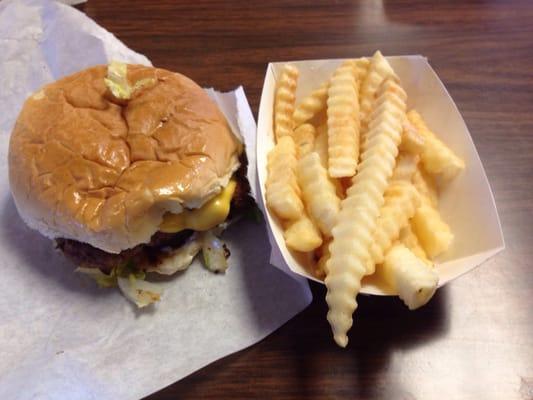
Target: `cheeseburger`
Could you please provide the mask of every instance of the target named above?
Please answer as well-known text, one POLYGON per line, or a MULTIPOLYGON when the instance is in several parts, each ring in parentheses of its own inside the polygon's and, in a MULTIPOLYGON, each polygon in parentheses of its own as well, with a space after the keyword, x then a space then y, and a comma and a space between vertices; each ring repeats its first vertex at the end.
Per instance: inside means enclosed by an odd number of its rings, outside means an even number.
POLYGON ((246 178, 246 159, 242 144, 232 132, 218 107, 196 83, 180 74, 157 68, 112 62, 109 66, 95 66, 45 86, 26 100, 11 136, 9 151, 9 176, 12 193, 18 212, 27 225, 56 242, 56 247, 78 266, 78 270, 92 276, 103 286, 118 285, 125 295, 141 307, 159 299, 159 289, 144 280, 146 271, 168 275, 187 268, 197 253, 202 252, 205 266, 214 271, 225 271, 229 251, 218 237, 227 224, 254 208, 246 178))

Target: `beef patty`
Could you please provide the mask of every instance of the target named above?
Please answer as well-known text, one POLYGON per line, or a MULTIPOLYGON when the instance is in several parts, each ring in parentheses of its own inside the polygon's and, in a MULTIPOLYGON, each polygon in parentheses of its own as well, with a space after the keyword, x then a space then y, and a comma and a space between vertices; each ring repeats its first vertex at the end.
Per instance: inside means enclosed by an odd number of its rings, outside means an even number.
MULTIPOLYGON (((193 230, 184 230, 176 233, 170 233, 156 232, 148 243, 141 244, 117 254, 109 253, 85 243, 74 240, 61 238, 56 239, 56 246, 70 259, 77 265, 88 268, 98 268, 103 272, 108 274, 117 266, 130 263, 139 271, 159 264, 169 253, 168 248, 176 249, 182 246, 193 234, 193 230)), ((247 163, 245 152, 240 158, 240 166, 234 175, 237 185, 231 201, 230 211, 227 221, 233 220, 247 213, 255 206, 255 202, 250 195, 250 186, 246 177, 247 163)))

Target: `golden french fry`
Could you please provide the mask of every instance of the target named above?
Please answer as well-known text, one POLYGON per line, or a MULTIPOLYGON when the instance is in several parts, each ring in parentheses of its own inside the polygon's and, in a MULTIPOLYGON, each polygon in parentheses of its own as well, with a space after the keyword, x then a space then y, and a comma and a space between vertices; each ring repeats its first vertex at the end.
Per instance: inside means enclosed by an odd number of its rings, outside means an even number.
POLYGON ((423 169, 422 165, 418 164, 417 168, 414 172, 412 176, 412 180, 413 184, 420 194, 422 198, 422 202, 429 204, 436 209, 438 206, 438 193, 437 188, 434 177, 430 175, 423 169))
POLYGON ((282 136, 269 154, 267 165, 268 174, 265 186, 266 192, 266 201, 267 205, 279 218, 286 219, 299 219, 302 215, 304 211, 304 207, 300 197, 300 190, 298 186, 295 172, 297 163, 296 156, 296 147, 292 136, 282 136))
POLYGON ((297 159, 303 158, 307 154, 313 151, 316 133, 314 126, 309 124, 304 124, 297 127, 294 131, 293 135, 296 146, 297 154, 297 159))
POLYGON ((411 310, 421 307, 429 301, 437 289, 438 283, 438 276, 435 270, 427 265, 405 246, 401 244, 397 244, 392 247, 385 256, 384 262, 380 268, 382 268, 381 274, 389 285, 397 291, 398 295, 408 307, 411 310))
POLYGON ((369 68, 370 64, 370 60, 365 57, 361 57, 363 58, 358 58, 354 60, 355 74, 356 78, 359 83, 359 92, 361 89, 362 84, 366 78, 369 68))
POLYGON ((373 234, 373 239, 370 245, 369 252, 370 257, 367 262, 367 274, 373 274, 375 265, 383 262, 385 254, 392 245, 399 237, 401 229, 409 225, 409 219, 413 217, 420 204, 420 196, 412 184, 404 181, 393 181, 386 190, 384 196, 384 204, 380 211, 375 230, 373 234))
POLYGON ((400 146, 400 151, 415 154, 420 154, 423 152, 425 144, 425 139, 411 123, 406 119, 403 124, 402 139, 400 146))
POLYGON ((427 255, 424 250, 421 246, 416 236, 412 230, 410 223, 400 231, 400 235, 399 239, 400 243, 406 246, 410 250, 419 258, 428 265, 433 266, 435 265, 428 259, 427 255))
POLYGON ((324 124, 317 127, 316 131, 316 135, 314 145, 314 150, 319 156, 322 164, 326 169, 328 165, 328 140, 327 125, 324 124))
POLYGON ((415 110, 411 110, 407 115, 409 120, 417 129, 420 134, 424 137, 425 143, 423 152, 421 154, 421 160, 427 172, 438 175, 446 181, 453 179, 457 174, 465 168, 465 163, 428 128, 421 115, 415 110))
POLYGON ((402 153, 400 152, 397 158, 395 168, 393 172, 393 176, 391 177, 391 181, 399 181, 412 182, 413 176, 417 171, 417 167, 419 162, 419 156, 411 153, 402 153))
POLYGON ((403 131, 402 123, 405 118, 405 112, 402 112, 402 108, 406 101, 407 96, 404 90, 394 80, 386 78, 382 85, 387 87, 387 97, 376 98, 373 104, 374 109, 371 112, 369 121, 366 127, 366 131, 364 139, 361 143, 363 154, 370 145, 375 135, 380 130, 375 128, 379 126, 380 122, 379 118, 375 118, 374 115, 380 115, 386 110, 390 115, 389 123, 391 124, 389 128, 390 129, 403 131))
POLYGON ((293 115, 294 111, 295 97, 297 83, 299 72, 295 66, 287 64, 284 67, 277 85, 275 96, 274 111, 274 129, 276 140, 279 140, 282 136, 292 135, 294 127, 293 115))
POLYGON ((320 247, 317 251, 316 255, 318 256, 318 260, 315 267, 314 275, 319 279, 323 279, 327 276, 326 269, 326 263, 330 256, 329 245, 331 240, 325 239, 320 247))
POLYGON ((294 123, 296 127, 312 119, 323 110, 325 110, 326 106, 328 92, 328 88, 329 82, 324 82, 321 86, 306 97, 297 105, 295 110, 293 116, 294 123))
POLYGON ((370 60, 365 57, 354 59, 348 59, 342 62, 341 66, 347 66, 353 69, 354 76, 356 81, 357 88, 360 90, 360 87, 366 76, 370 65, 370 60))
POLYGON ((331 230, 335 224, 340 207, 340 199, 337 197, 335 187, 327 175, 327 171, 321 163, 319 155, 315 152, 311 152, 299 160, 296 168, 298 182, 302 192, 304 202, 309 213, 324 236, 331 236, 331 230))
POLYGON ((401 123, 405 117, 405 102, 400 103, 391 96, 401 99, 407 97, 398 95, 402 90, 394 80, 386 79, 378 90, 377 104, 384 104, 380 112, 371 114, 375 121, 374 136, 369 142, 358 168, 358 172, 353 179, 353 185, 347 190, 347 196, 341 203, 341 207, 336 224, 332 231, 333 239, 329 247, 331 255, 327 263, 327 275, 325 282, 328 292, 326 298, 329 307, 328 320, 332 328, 334 339, 339 346, 345 347, 348 341, 347 333, 352 324, 352 315, 357 306, 356 298, 361 286, 361 281, 366 272, 366 263, 369 257, 369 249, 381 207, 384 201, 384 193, 393 171, 401 137, 401 123))
POLYGON ((442 219, 439 213, 435 208, 428 204, 423 203, 417 210, 411 222, 413 231, 416 235, 420 243, 429 257, 432 259, 444 252, 450 247, 453 241, 454 237, 449 227, 442 219))
POLYGON ((435 183, 434 178, 425 172, 420 164, 413 175, 413 185, 417 190, 421 197, 421 204, 411 221, 412 230, 417 237, 422 247, 429 257, 433 258, 444 252, 450 247, 454 237, 448 225, 442 219, 438 210, 438 196, 435 183))
POLYGON ((370 61, 365 78, 361 85, 359 102, 360 106, 361 134, 362 135, 361 139, 364 143, 364 137, 366 133, 366 126, 370 119, 370 113, 372 110, 376 92, 384 80, 388 78, 398 82, 399 80, 397 76, 388 62, 383 56, 380 51, 376 51, 370 61))
POLYGON ((322 238, 317 228, 311 220, 304 214, 299 219, 288 223, 284 232, 284 237, 288 248, 302 252, 309 252, 321 246, 322 242, 322 238))
MULTIPOLYGON (((327 125, 324 124, 317 127, 317 135, 315 139, 314 147, 314 151, 318 154, 322 165, 327 169, 328 165, 328 144, 327 125)), ((345 190, 342 185, 339 179, 331 178, 330 176, 330 180, 336 188, 336 192, 337 196, 341 199, 345 197, 345 190)))
POLYGON ((328 172, 330 176, 336 178, 340 177, 353 176, 356 170, 359 153, 359 144, 358 89, 353 65, 344 62, 334 73, 328 89, 327 111, 328 153, 328 172))
POLYGON ((267 181, 265 186, 269 186, 274 183, 281 182, 286 182, 300 198, 301 192, 297 182, 295 170, 297 162, 296 155, 296 149, 294 140, 291 136, 290 139, 283 139, 279 141, 269 153, 267 156, 267 173, 268 171, 267 181))

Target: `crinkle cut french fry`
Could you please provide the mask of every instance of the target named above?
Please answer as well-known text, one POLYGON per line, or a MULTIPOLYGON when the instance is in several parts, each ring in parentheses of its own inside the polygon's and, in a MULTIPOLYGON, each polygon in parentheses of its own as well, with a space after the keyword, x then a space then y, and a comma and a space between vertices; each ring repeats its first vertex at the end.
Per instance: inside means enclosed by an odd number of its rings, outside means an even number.
POLYGON ((412 180, 413 184, 418 191, 422 197, 422 202, 429 204, 435 208, 439 207, 438 206, 438 193, 434 177, 428 174, 424 170, 420 162, 417 167, 412 176, 412 180))
POLYGON ((366 76, 360 87, 360 117, 362 128, 362 134, 365 135, 365 126, 370 118, 370 111, 371 113, 376 92, 383 81, 388 78, 399 81, 397 76, 388 62, 383 56, 380 51, 376 51, 371 59, 366 76))
POLYGON ((380 123, 379 119, 374 118, 374 115, 380 115, 385 107, 388 109, 390 115, 389 119, 390 129, 403 131, 402 123, 405 119, 405 112, 402 112, 402 108, 408 98, 404 90, 397 84, 392 84, 393 80, 388 79, 383 83, 389 87, 389 92, 385 103, 384 98, 376 98, 373 104, 374 109, 372 111, 370 115, 370 119, 366 128, 365 136, 361 143, 361 147, 364 155, 366 149, 369 147, 377 131, 376 126, 380 123))
POLYGON ((321 163, 319 155, 315 152, 311 152, 299 160, 296 168, 298 182, 301 189, 305 205, 310 215, 316 223, 322 233, 327 237, 331 236, 331 230, 336 222, 338 213, 340 208, 340 199, 337 197, 335 187, 328 177, 327 171, 321 163))
POLYGON ((435 265, 428 259, 427 255, 422 247, 419 242, 418 239, 412 230, 410 223, 400 231, 400 235, 399 239, 400 243, 406 246, 410 250, 419 258, 428 265, 433 266, 435 265))
POLYGON ((293 116, 294 123, 296 127, 312 119, 316 115, 326 108, 328 89, 329 82, 324 82, 319 88, 315 90, 301 101, 301 103, 296 106, 293 116))
POLYGON ((328 172, 330 176, 336 178, 340 177, 353 176, 356 170, 359 153, 359 141, 358 94, 357 83, 355 79, 353 66, 349 63, 344 63, 338 67, 330 81, 330 85, 328 89, 327 111, 328 141, 328 172))
POLYGON ((423 152, 425 144, 425 139, 411 123, 406 119, 403 124, 402 139, 400 146, 400 151, 415 154, 420 154, 423 152))
POLYGON ((400 181, 411 182, 415 173, 416 173, 419 160, 419 156, 414 154, 408 153, 400 153, 397 158, 395 168, 393 172, 393 176, 391 177, 391 181, 400 181))
MULTIPOLYGON (((317 127, 317 135, 315 139, 314 147, 314 151, 318 154, 322 165, 327 169, 328 163, 328 144, 327 125, 324 124, 317 127)), ((336 189, 337 196, 341 199, 345 197, 345 191, 341 184, 341 182, 337 179, 329 177, 331 182, 332 182, 336 189)))
POLYGON ((397 291, 398 295, 411 311, 426 304, 431 298, 437 289, 438 283, 438 276, 435 270, 427 265, 407 248, 401 244, 397 244, 392 247, 385 256, 384 262, 380 268, 382 268, 381 274, 389 285, 397 291))
POLYGON ((453 179, 459 172, 465 168, 464 161, 461 159, 433 133, 427 126, 421 115, 415 110, 411 110, 407 115, 409 120, 417 129, 420 134, 424 137, 425 143, 423 152, 421 154, 421 160, 426 170, 430 173, 438 175, 446 181, 453 179))
POLYGON ((339 346, 345 347, 348 341, 347 333, 352 324, 352 315, 357 306, 356 298, 361 286, 361 281, 366 272, 366 265, 369 255, 369 250, 380 209, 384 201, 384 193, 393 170, 401 137, 401 121, 405 116, 405 105, 391 100, 391 95, 397 96, 398 84, 391 80, 385 80, 378 91, 378 100, 386 104, 379 113, 374 113, 372 118, 377 119, 375 136, 364 153, 352 186, 348 189, 346 198, 342 201, 337 223, 332 231, 333 239, 329 247, 331 255, 327 263, 327 275, 325 282, 328 292, 326 298, 329 307, 328 320, 332 328, 334 339, 339 346), (398 108, 404 113, 398 112, 398 108))
POLYGON ((361 89, 362 83, 363 83, 367 75, 369 68, 370 64, 370 60, 365 57, 361 57, 363 58, 358 58, 354 60, 355 74, 356 78, 359 83, 359 92, 361 89))
POLYGON ((330 256, 329 246, 330 242, 328 239, 325 239, 321 247, 317 251, 318 260, 315 268, 314 275, 319 279, 323 279, 327 276, 326 269, 326 263, 330 256))
POLYGON ((297 158, 296 155, 296 145, 292 137, 283 137, 274 147, 267 156, 267 170, 268 174, 267 179, 267 185, 280 181, 284 182, 288 182, 298 196, 300 196, 300 190, 297 184, 296 173, 297 158))
POLYGON ((417 210, 411 222, 413 231, 416 235, 420 243, 429 257, 432 259, 444 252, 450 247, 453 241, 454 237, 449 227, 442 219, 439 212, 433 207, 427 203, 423 203, 417 210))
POLYGON ((304 124, 297 127, 294 131, 293 135, 296 146, 297 154, 298 159, 302 158, 309 153, 314 150, 314 145, 316 133, 314 126, 310 124, 304 124))
POLYGON ((274 114, 274 130, 276 139, 279 140, 282 136, 292 135, 294 127, 293 115, 294 111, 296 89, 299 72, 295 66, 288 64, 286 64, 283 69, 278 82, 275 95, 274 114))
POLYGON ((298 220, 288 222, 284 233, 284 237, 288 248, 302 252, 309 252, 321 246, 322 242, 322 238, 317 228, 311 219, 307 217, 304 213, 298 220))
POLYGON ((314 151, 318 154, 322 164, 326 169, 328 165, 328 140, 327 125, 324 124, 317 127, 316 131, 316 135, 314 145, 314 151))
POLYGON ((411 226, 413 231, 422 247, 429 257, 433 258, 444 252, 450 247, 454 237, 448 225, 444 221, 437 210, 438 204, 438 196, 435 184, 432 177, 424 171, 420 164, 413 175, 413 185, 417 190, 421 197, 421 205, 417 210, 411 221, 411 226))
POLYGON ((420 197, 418 193, 411 183, 403 181, 393 181, 386 190, 384 196, 384 204, 380 211, 373 237, 369 250, 370 257, 367 263, 367 274, 373 274, 375 265, 383 262, 385 253, 399 237, 401 229, 409 225, 409 219, 412 218, 420 204, 420 197))
POLYGON ((348 59, 342 62, 341 66, 348 66, 353 68, 354 77, 355 77, 358 90, 361 90, 361 85, 365 78, 368 72, 370 64, 370 60, 365 57, 354 59, 348 59))
POLYGON ((265 186, 266 192, 266 201, 268 206, 279 218, 286 219, 298 219, 302 216, 304 208, 300 196, 300 190, 297 183, 296 172, 296 147, 292 136, 282 136, 269 154, 267 165, 268 174, 265 186))

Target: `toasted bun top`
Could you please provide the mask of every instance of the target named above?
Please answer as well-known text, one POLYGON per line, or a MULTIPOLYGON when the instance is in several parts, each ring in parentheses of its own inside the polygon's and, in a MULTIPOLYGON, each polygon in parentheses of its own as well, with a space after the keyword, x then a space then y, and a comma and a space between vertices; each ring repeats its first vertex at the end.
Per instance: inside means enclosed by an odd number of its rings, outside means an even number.
POLYGON ((107 66, 96 66, 47 85, 26 101, 11 136, 9 151, 9 175, 11 188, 18 211, 27 224, 50 238, 63 237, 85 242, 106 251, 116 253, 141 243, 146 243, 157 230, 165 212, 179 212, 184 208, 199 207, 224 187, 238 166, 238 156, 242 148, 216 105, 198 85, 183 75, 150 67, 129 65, 127 76, 131 85, 142 80, 145 84, 127 101, 116 99, 104 84, 107 66))

